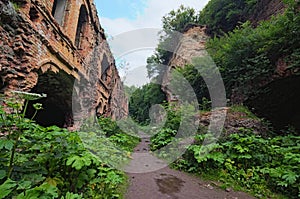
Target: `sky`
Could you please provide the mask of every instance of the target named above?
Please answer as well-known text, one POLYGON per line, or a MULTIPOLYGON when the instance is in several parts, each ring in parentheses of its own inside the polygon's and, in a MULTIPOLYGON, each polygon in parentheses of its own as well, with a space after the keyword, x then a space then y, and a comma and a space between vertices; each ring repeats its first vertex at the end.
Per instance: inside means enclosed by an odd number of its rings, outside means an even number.
MULTIPOLYGON (((161 20, 163 16, 182 5, 193 8, 198 11, 202 9, 207 4, 209 0, 94 0, 96 5, 101 25, 104 29, 110 44, 117 40, 129 32, 134 30, 134 35, 141 29, 150 28, 147 32, 159 31, 162 26, 161 20)), ((120 75, 124 81, 125 85, 130 85, 140 86, 148 82, 149 82, 146 71, 146 60, 153 52, 158 42, 156 38, 156 41, 153 41, 151 46, 144 48, 131 49, 129 52, 123 52, 123 54, 116 55, 115 52, 119 49, 118 45, 111 45, 111 49, 115 57, 119 70, 120 75), (124 67, 120 67, 121 64, 124 67)), ((126 38, 123 42, 130 44, 136 39, 134 38, 126 38)), ((144 40, 148 39, 145 35, 144 40)))

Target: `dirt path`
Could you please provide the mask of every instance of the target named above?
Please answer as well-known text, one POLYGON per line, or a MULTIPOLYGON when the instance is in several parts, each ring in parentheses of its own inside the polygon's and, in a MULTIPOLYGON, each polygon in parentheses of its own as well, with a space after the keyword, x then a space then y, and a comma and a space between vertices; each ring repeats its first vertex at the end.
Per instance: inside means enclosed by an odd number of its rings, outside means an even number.
POLYGON ((213 186, 207 182, 202 181, 198 178, 183 172, 171 169, 165 165, 159 160, 148 154, 150 141, 149 136, 141 133, 142 142, 135 148, 135 152, 133 155, 133 160, 131 164, 127 169, 130 180, 130 185, 125 197, 127 199, 252 199, 254 198, 243 192, 225 191, 213 186), (151 166, 151 164, 156 165, 156 168, 160 168, 159 170, 153 169, 153 171, 145 173, 141 171, 151 166))

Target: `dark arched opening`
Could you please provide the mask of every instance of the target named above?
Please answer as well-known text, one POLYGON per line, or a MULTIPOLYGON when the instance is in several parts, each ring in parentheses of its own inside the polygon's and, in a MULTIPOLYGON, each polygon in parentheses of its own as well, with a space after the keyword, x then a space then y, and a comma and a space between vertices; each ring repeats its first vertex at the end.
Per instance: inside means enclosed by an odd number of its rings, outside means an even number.
POLYGON ((97 118, 101 117, 102 112, 101 107, 102 109, 102 102, 100 102, 96 108, 96 116, 97 118))
POLYGON ((27 117, 30 118, 32 117, 35 111, 32 105, 35 103, 40 103, 43 105, 43 109, 38 111, 38 112, 34 119, 37 123, 43 126, 47 126, 56 125, 60 127, 65 127, 72 126, 72 95, 74 78, 62 71, 55 73, 51 71, 47 72, 39 75, 38 82, 35 87, 30 92, 37 93, 42 93, 47 94, 47 97, 37 101, 32 101, 29 103, 28 110, 26 114, 27 117))
POLYGON ((80 48, 81 46, 82 38, 85 34, 86 29, 88 22, 88 13, 86 8, 83 4, 80 9, 80 13, 79 15, 77 27, 76 33, 75 44, 77 48, 80 48))
POLYGON ((5 85, 3 80, 1 76, 0 78, 0 95, 2 93, 4 88, 5 88, 5 85))
POLYGON ((268 85, 262 90, 266 91, 247 101, 246 104, 252 108, 254 108, 254 112, 260 116, 265 118, 271 122, 273 127, 277 130, 281 130, 286 129, 289 125, 300 131, 300 104, 299 106, 300 98, 300 76, 296 76, 274 81, 268 85))
POLYGON ((56 20, 59 23, 57 24, 63 25, 65 10, 66 4, 66 0, 54 0, 53 6, 52 9, 52 15, 56 20))
POLYGON ((107 73, 107 69, 108 69, 110 65, 108 61, 107 55, 105 54, 104 53, 103 58, 101 64, 101 79, 104 81, 106 81, 107 73))

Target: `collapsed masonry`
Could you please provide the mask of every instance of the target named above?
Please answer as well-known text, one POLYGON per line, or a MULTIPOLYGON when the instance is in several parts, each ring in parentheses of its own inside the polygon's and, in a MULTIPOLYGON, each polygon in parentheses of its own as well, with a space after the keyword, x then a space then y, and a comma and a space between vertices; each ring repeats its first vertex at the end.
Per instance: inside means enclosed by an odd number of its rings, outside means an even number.
POLYGON ((11 90, 27 91, 47 94, 47 98, 40 101, 44 108, 36 118, 39 123, 45 125, 73 126, 75 121, 90 115, 103 115, 118 119, 128 115, 127 100, 123 91, 123 86, 116 67, 115 62, 98 19, 97 12, 93 0, 1 0, 0 6, 0 92, 9 95, 11 90))
POLYGON ((183 68, 187 65, 192 64, 193 59, 199 57, 203 57, 208 55, 206 49, 205 44, 209 37, 205 32, 206 28, 205 26, 193 25, 188 25, 185 31, 180 35, 180 39, 176 48, 170 60, 162 81, 162 90, 166 93, 167 101, 174 102, 178 101, 178 96, 171 91, 170 87, 170 83, 173 70, 179 67, 183 68))
MULTIPOLYGON (((299 67, 294 69, 290 69, 288 64, 284 61, 284 57, 278 57, 274 69, 273 74, 270 74, 270 77, 261 82, 257 81, 254 85, 249 85, 255 90, 267 91, 265 92, 259 92, 255 95, 245 95, 242 88, 232 88, 234 92, 231 96, 227 96, 233 104, 245 104, 251 109, 260 117, 265 118, 272 123, 272 126, 277 130, 282 130, 289 126, 291 126, 299 130, 300 128, 300 108, 299 104, 300 98, 300 82, 299 67)), ((168 65, 166 74, 164 76, 162 86, 162 90, 167 94, 167 100, 177 102, 179 97, 172 93, 168 86, 170 82, 171 74, 172 70, 178 67, 184 67, 185 65, 192 64, 192 59, 195 57, 202 57, 206 55, 205 45, 208 38, 204 27, 198 26, 191 26, 184 32, 174 53, 168 65)), ((282 6, 279 6, 280 10, 274 13, 281 13, 282 6)))

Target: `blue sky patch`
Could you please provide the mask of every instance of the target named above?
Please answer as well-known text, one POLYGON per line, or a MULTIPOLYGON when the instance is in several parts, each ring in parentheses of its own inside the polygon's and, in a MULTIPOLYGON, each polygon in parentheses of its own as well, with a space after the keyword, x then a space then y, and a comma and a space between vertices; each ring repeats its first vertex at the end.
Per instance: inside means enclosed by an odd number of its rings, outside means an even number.
POLYGON ((134 20, 138 17, 136 16, 143 14, 142 12, 143 12, 146 7, 146 1, 144 0, 94 0, 95 3, 98 11, 98 15, 99 15, 101 19, 103 17, 113 19, 122 18, 126 18, 130 20, 134 20))

